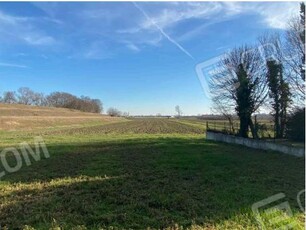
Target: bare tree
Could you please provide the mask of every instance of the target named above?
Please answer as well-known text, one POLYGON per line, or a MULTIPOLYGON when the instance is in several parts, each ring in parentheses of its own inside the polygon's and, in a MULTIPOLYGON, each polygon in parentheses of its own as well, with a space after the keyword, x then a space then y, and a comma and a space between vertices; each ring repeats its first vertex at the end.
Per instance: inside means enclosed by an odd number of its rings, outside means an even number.
POLYGON ((130 117, 129 112, 123 112, 122 115, 124 117, 129 117, 129 115, 130 117))
POLYGON ((176 105, 175 108, 176 113, 178 118, 180 118, 182 114, 182 110, 181 110, 179 105, 176 105))
POLYGON ((269 88, 269 96, 271 99, 272 114, 274 118, 275 132, 275 138, 282 138, 285 133, 285 127, 287 115, 287 109, 289 104, 291 100, 290 99, 291 95, 289 89, 289 84, 284 80, 283 75, 283 67, 281 63, 274 60, 268 60, 267 63, 267 81, 269 88))
POLYGON ((68 93, 62 92, 54 92, 47 96, 47 104, 50 106, 66 108, 74 109, 86 112, 99 113, 103 112, 103 105, 100 99, 92 99, 88 96, 84 96, 78 97, 68 93))
POLYGON ((262 60, 259 52, 257 48, 243 46, 234 49, 223 56, 213 74, 210 83, 212 97, 214 102, 225 107, 226 108, 236 112, 240 120, 240 128, 239 132, 240 136, 247 137, 248 135, 248 128, 250 127, 253 137, 257 139, 257 134, 251 118, 252 114, 259 109, 267 95, 266 81, 264 75, 262 74, 265 64, 262 60))
POLYGON ((98 113, 102 113, 103 111, 103 104, 101 100, 99 99, 91 99, 91 103, 93 107, 93 111, 91 112, 98 113))
POLYGON ((47 100, 49 105, 55 107, 68 108, 72 108, 76 109, 76 108, 78 105, 76 99, 77 97, 71 94, 63 92, 54 92, 47 96, 47 100))
POLYGON ((286 48, 285 52, 286 56, 286 63, 289 67, 290 75, 289 74, 291 87, 295 87, 290 91, 298 93, 294 96, 298 97, 304 106, 305 92, 305 4, 301 2, 300 9, 300 17, 294 17, 288 22, 289 28, 286 34, 286 48))
POLYGON ((46 106, 46 99, 43 93, 34 93, 32 96, 32 105, 41 106, 46 106))
POLYGON ((0 101, 4 103, 18 103, 27 105, 46 106, 74 109, 86 112, 97 113, 101 113, 103 110, 103 105, 100 99, 93 99, 89 97, 85 96, 78 97, 73 95, 69 93, 61 92, 54 92, 47 96, 42 93, 38 93, 33 91, 27 87, 23 87, 18 90, 18 94, 12 91, 5 92, 2 97, 0 101))
POLYGON ((266 63, 265 75, 269 89, 269 97, 267 101, 269 104, 269 109, 274 118, 275 136, 277 138, 282 138, 285 133, 285 129, 287 121, 287 112, 290 105, 292 101, 292 91, 294 91, 295 85, 290 80, 292 76, 291 67, 288 63, 288 59, 286 57, 285 48, 285 44, 283 43, 279 34, 266 34, 259 38, 262 54, 266 63))
POLYGON ((4 92, 3 95, 2 102, 8 104, 13 104, 17 103, 17 99, 16 94, 14 91, 6 91, 8 92, 4 92))
POLYGON ((18 96, 17 94, 18 99, 18 103, 28 105, 45 106, 47 105, 46 99, 43 93, 34 92, 34 91, 27 87, 22 87, 18 89, 18 96))
POLYGON ((107 114, 112 117, 117 116, 121 116, 122 113, 118 109, 111 107, 107 110, 107 114))
POLYGON ((212 110, 218 114, 221 114, 224 118, 228 120, 230 126, 231 132, 235 133, 236 131, 234 125, 234 116, 235 110, 234 112, 232 106, 228 105, 230 104, 228 103, 223 104, 222 102, 218 101, 218 98, 214 98, 213 101, 213 106, 212 110))
POLYGON ((26 87, 22 87, 18 89, 18 103, 28 105, 32 105, 33 103, 33 101, 35 97, 35 93, 30 88, 26 87))
POLYGON ((269 60, 274 60, 280 63, 284 63, 286 58, 285 49, 285 45, 279 33, 266 33, 261 36, 258 39, 260 46, 258 47, 260 54, 262 58, 265 63, 269 60))

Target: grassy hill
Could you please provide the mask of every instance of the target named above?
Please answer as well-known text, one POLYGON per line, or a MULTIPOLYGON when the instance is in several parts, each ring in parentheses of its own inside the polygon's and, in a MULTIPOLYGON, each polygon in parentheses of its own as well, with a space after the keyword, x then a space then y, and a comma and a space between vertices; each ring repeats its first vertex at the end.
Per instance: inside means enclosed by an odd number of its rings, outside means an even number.
POLYGON ((51 129, 62 127, 73 126, 79 127, 86 126, 96 125, 115 122, 124 120, 124 118, 119 118, 93 113, 82 112, 77 110, 61 108, 44 107, 32 106, 17 104, 0 104, 0 130, 5 130, 9 131, 16 130, 32 130, 42 128, 42 129, 46 128, 51 129))

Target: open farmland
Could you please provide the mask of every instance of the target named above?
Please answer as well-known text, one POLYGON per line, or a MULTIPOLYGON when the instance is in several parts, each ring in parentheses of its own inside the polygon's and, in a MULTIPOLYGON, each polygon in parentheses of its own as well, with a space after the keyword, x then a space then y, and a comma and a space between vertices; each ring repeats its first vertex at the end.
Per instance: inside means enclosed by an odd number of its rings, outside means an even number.
POLYGON ((181 134, 204 134, 204 124, 195 126, 191 124, 185 124, 180 122, 180 120, 176 119, 152 118, 143 118, 139 119, 132 119, 110 124, 91 126, 93 127, 74 128, 58 131, 52 133, 70 134, 68 135, 75 134, 176 134, 174 133, 181 134))
POLYGON ((9 1, 0 2, 0 69, 2 80, 0 87, 0 230, 263 230, 306 230, 305 191, 305 92, 305 29, 306 1, 240 1, 131 1, 9 1))
MULTIPOLYGON (((7 173, 0 180, 0 227, 10 229, 178 229, 210 230, 225 229, 258 229, 259 226, 254 217, 251 208, 254 203, 281 192, 285 194, 293 212, 293 216, 287 218, 288 223, 294 223, 294 229, 304 229, 304 216, 297 203, 296 196, 304 187, 304 159, 297 158, 272 152, 260 151, 238 146, 212 142, 204 140, 205 123, 190 120, 164 119, 127 119, 102 116, 93 122, 90 115, 84 115, 80 123, 51 123, 52 129, 47 129, 49 124, 34 126, 30 129, 1 130, 0 135, 1 140, 0 148, 13 147, 25 141, 33 145, 33 138, 38 135, 42 136, 50 154, 50 158, 44 158, 28 166, 23 162, 21 169, 13 173, 7 173)), ((16 165, 16 159, 9 154, 6 158, 10 165, 16 165)), ((43 114, 40 119, 49 119, 49 114, 43 114)), ((274 229, 269 224, 266 229, 274 229)), ((4 170, 1 163, 0 172, 4 170)), ((56 108, 53 115, 57 114, 56 108)))
POLYGON ((101 115, 93 113, 87 113, 76 110, 60 108, 45 107, 29 106, 16 104, 18 105, 2 104, 0 102, 0 130, 11 131, 35 130, 42 129, 42 130, 49 129, 57 129, 63 127, 79 127, 95 125, 100 124, 106 124, 119 121, 124 120, 123 118, 118 118, 106 116, 101 115))

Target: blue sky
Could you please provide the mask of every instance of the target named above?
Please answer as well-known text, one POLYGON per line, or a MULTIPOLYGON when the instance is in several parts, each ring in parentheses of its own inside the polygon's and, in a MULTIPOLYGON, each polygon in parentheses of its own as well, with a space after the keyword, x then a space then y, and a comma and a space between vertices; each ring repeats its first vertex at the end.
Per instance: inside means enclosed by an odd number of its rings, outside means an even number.
POLYGON ((0 2, 0 72, 1 78, 0 91, 15 90, 25 85, 36 91, 47 94, 54 91, 65 91, 79 96, 84 95, 103 100, 105 109, 112 106, 132 114, 174 114, 174 107, 178 104, 186 115, 210 113, 210 101, 202 87, 195 70, 197 64, 218 56, 230 48, 246 43, 254 44, 259 35, 268 31, 283 31, 286 27, 286 20, 299 12, 299 2, 293 2, 145 2, 74 2, 18 2, 7 3, 0 2))

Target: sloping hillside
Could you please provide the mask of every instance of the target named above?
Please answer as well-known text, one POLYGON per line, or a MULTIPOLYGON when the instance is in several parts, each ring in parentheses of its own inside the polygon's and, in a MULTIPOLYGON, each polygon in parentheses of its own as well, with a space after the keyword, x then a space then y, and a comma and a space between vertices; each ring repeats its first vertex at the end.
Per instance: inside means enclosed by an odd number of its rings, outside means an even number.
POLYGON ((0 104, 0 130, 30 130, 42 128, 51 128, 71 126, 75 126, 77 127, 82 126, 102 124, 115 122, 124 120, 123 118, 119 118, 103 115, 92 113, 88 113, 70 109, 59 108, 43 107, 31 106, 16 104, 11 105, 9 104, 0 104))

